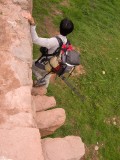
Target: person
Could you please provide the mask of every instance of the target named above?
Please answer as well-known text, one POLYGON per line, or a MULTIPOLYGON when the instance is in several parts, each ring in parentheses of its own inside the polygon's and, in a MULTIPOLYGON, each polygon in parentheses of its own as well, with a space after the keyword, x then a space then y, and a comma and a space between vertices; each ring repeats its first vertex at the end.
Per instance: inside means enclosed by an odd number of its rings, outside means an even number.
MULTIPOLYGON (((49 38, 45 38, 39 37, 36 31, 36 25, 34 19, 31 14, 26 12, 26 14, 24 11, 23 16, 24 18, 28 19, 29 23, 30 23, 30 27, 32 39, 33 43, 43 47, 46 47, 48 50, 48 54, 50 54, 54 53, 59 46, 59 42, 58 41, 55 37, 49 38)), ((57 36, 62 39, 63 44, 66 44, 67 42, 67 38, 66 36, 71 33, 74 29, 74 25, 72 21, 70 19, 66 18, 65 18, 61 20, 59 28, 60 34, 57 36)), ((38 85, 45 85, 46 89, 48 87, 50 78, 51 76, 51 74, 49 74, 43 78, 46 73, 44 70, 38 69, 38 66, 37 69, 34 62, 33 64, 33 68, 32 66, 33 72, 36 76, 36 77, 41 78, 42 78, 41 84, 38 85), (37 71, 39 72, 35 72, 35 70, 37 71)))

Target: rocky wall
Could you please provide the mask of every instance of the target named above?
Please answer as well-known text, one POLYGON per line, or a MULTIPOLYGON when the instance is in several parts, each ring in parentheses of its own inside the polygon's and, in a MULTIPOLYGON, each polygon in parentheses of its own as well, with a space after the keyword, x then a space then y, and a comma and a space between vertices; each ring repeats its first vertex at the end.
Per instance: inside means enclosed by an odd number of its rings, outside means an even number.
POLYGON ((26 20, 20 15, 23 10, 32 10, 32 0, 0 0, 0 160, 4 159, 5 160, 44 160, 43 156, 42 151, 40 139, 40 134, 38 129, 33 115, 32 102, 31 90, 32 86, 32 73, 31 69, 32 63, 32 45, 30 33, 30 27, 26 20))
POLYGON ((67 159, 72 160, 79 160, 83 156, 85 151, 83 143, 79 137, 67 137, 60 139, 49 139, 49 138, 41 140, 41 136, 43 137, 51 134, 62 125, 64 124, 66 117, 64 109, 61 108, 49 109, 55 107, 56 103, 54 97, 48 97, 45 95, 47 91, 44 87, 38 88, 32 88, 32 69, 31 71, 32 63, 32 42, 30 32, 30 27, 28 21, 22 17, 22 12, 26 10, 32 12, 32 0, 0 0, 0 160, 53 160, 57 157, 57 160, 67 159), (63 154, 61 155, 61 151, 63 154))

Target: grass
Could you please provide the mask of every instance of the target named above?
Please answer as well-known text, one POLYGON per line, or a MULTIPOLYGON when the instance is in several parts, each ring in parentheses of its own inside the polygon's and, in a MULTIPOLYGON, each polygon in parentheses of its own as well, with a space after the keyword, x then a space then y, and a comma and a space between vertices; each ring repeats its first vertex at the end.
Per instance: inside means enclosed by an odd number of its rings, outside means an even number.
MULTIPOLYGON (((36 20, 37 24, 37 31, 40 36, 48 37, 49 35, 46 30, 46 26, 44 24, 44 18, 47 17, 52 20, 57 29, 59 25, 60 20, 64 17, 68 17, 74 22, 75 26, 75 30, 69 37, 73 45, 81 50, 81 63, 84 67, 86 71, 86 74, 81 76, 68 79, 75 87, 76 85, 78 91, 85 96, 84 104, 58 77, 54 84, 50 84, 48 91, 48 95, 51 95, 55 97, 57 102, 57 107, 61 107, 65 109, 67 117, 65 124, 50 137, 63 137, 69 135, 73 135, 80 136, 86 145, 86 152, 85 159, 88 160, 118 160, 120 156, 120 53, 120 11, 119 7, 120 5, 120 1, 114 0, 70 0, 66 0, 65 3, 61 3, 64 1, 56 0, 49 1, 45 0, 34 0, 33 14, 36 20), (99 150, 95 152, 94 148, 98 143, 99 150), (59 14, 55 14, 57 9, 59 14), (105 71, 105 74, 102 72, 105 71)), ((38 46, 34 46, 34 58, 38 57, 38 46)))

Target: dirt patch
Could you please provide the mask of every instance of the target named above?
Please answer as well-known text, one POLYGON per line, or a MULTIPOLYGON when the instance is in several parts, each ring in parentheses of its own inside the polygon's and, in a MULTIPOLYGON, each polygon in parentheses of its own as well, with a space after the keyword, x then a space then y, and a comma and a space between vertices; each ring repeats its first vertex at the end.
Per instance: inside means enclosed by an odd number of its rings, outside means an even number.
POLYGON ((70 4, 69 0, 64 0, 60 3, 62 6, 69 7, 70 5, 70 4))
POLYGON ((104 124, 105 123, 108 125, 120 126, 120 117, 116 116, 115 117, 111 117, 104 120, 104 124))
POLYGON ((85 155, 80 159, 82 160, 86 160, 88 158, 91 160, 99 160, 98 155, 98 151, 95 150, 95 145, 92 145, 88 147, 86 145, 85 148, 85 155))
POLYGON ((46 30, 50 37, 54 36, 59 34, 58 30, 55 26, 52 21, 49 17, 45 17, 44 24, 46 26, 46 30))
POLYGON ((82 75, 86 73, 84 67, 81 65, 77 66, 76 65, 74 72, 73 71, 72 76, 78 76, 82 75))
POLYGON ((52 17, 58 15, 63 15, 62 10, 61 12, 58 8, 58 5, 52 5, 51 8, 51 15, 52 17))
POLYGON ((49 16, 50 17, 45 17, 44 23, 46 28, 47 33, 51 36, 54 36, 59 34, 59 25, 57 29, 56 27, 53 23, 52 18, 55 16, 60 15, 62 17, 63 14, 62 11, 59 10, 57 5, 52 5, 51 8, 51 14, 50 12, 51 17, 49 16))
POLYGON ((52 6, 52 16, 60 15, 64 15, 63 14, 60 10, 56 9, 58 8, 54 6, 53 8, 52 6))

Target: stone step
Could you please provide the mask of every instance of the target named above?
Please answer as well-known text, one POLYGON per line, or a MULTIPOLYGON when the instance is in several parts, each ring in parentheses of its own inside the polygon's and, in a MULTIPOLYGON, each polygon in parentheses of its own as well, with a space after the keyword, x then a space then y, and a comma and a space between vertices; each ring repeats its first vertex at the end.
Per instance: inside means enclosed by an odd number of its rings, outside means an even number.
POLYGON ((55 132, 54 131, 63 125, 65 121, 66 117, 65 110, 61 108, 58 108, 54 109, 45 111, 39 112, 36 113, 36 121, 37 125, 40 130, 41 136, 43 137, 51 134, 55 132))
POLYGON ((43 96, 37 95, 38 96, 33 96, 33 100, 32 105, 35 107, 36 111, 41 111, 46 110, 50 108, 52 108, 56 106, 56 101, 54 97, 43 96))
POLYGON ((40 135, 39 130, 34 128, 17 128, 10 130, 4 129, 0 129, 0 159, 9 160, 44 160, 44 159, 42 151, 40 135))
POLYGON ((47 89, 43 86, 41 87, 33 87, 32 89, 32 93, 31 91, 32 95, 36 96, 37 95, 41 95, 41 96, 46 94, 47 93, 47 89))
POLYGON ((46 138, 42 140, 42 145, 43 153, 45 160, 80 160, 83 156, 85 153, 85 148, 84 144, 81 139, 80 137, 74 136, 68 136, 64 138, 53 138, 55 139, 50 138, 46 138))

